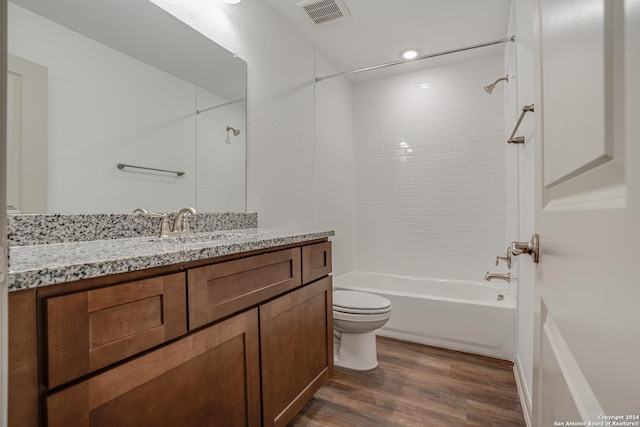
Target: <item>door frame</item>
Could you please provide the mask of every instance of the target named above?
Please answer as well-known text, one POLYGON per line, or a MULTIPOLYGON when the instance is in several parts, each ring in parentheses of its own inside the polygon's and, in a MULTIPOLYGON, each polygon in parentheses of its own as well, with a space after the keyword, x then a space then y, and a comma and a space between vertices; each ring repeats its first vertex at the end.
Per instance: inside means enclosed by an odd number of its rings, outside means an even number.
POLYGON ((47 67, 11 54, 7 54, 7 67, 8 81, 7 94, 8 100, 12 105, 8 107, 6 129, 6 203, 12 203, 22 213, 47 213, 47 173, 48 73, 47 67), (18 200, 11 199, 12 193, 18 200))
POLYGON ((7 251, 6 192, 6 127, 7 71, 7 0, 0 0, 0 208, 0 328, 0 426, 6 426, 8 418, 8 386, 7 382, 8 370, 8 291, 6 274, 8 270, 6 255, 7 251))

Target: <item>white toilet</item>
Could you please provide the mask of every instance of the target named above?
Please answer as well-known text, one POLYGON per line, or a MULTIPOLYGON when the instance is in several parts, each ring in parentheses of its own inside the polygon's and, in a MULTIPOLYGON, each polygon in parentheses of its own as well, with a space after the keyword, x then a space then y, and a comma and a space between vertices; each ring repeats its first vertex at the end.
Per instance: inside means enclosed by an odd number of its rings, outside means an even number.
POLYGON ((375 331, 384 325, 389 319, 391 315, 391 302, 384 297, 364 292, 344 290, 334 290, 333 295, 334 344, 334 362, 336 366, 357 370, 369 370, 374 368, 378 365, 377 358, 375 331))

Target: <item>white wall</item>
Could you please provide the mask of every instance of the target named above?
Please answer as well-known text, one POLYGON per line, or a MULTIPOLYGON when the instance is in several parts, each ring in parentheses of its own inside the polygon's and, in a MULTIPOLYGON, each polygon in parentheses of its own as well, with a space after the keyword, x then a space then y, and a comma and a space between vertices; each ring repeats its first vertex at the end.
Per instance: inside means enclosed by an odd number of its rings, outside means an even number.
POLYGON ((245 1, 236 5, 227 5, 211 0, 152 0, 157 4, 232 52, 236 53, 248 63, 247 108, 247 210, 259 213, 260 227, 283 228, 291 230, 315 228, 314 135, 314 49, 261 1, 245 1))
MULTIPOLYGON (((316 201, 317 205, 316 228, 321 229, 336 229, 336 235, 333 239, 333 267, 334 275, 339 276, 353 270, 353 154, 353 108, 351 84, 342 78, 335 78, 316 83, 315 127, 316 131, 316 201)), ((318 77, 337 72, 324 58, 317 53, 316 58, 316 68, 318 77)))
POLYGON ((357 270, 434 277, 480 280, 488 269, 493 268, 494 257, 505 250, 505 165, 503 107, 503 87, 498 86, 491 96, 481 88, 502 75, 502 55, 496 55, 479 59, 356 84, 354 88, 355 150, 355 257, 357 270))
POLYGON ((165 211, 195 204, 195 93, 194 86, 69 30, 17 6, 9 4, 9 52, 47 67, 49 79, 48 176, 48 212, 130 212, 136 207, 165 211), (119 171, 115 165, 119 162, 187 172, 183 177, 160 174, 146 174, 119 171), (176 156, 176 150, 183 154, 176 156))

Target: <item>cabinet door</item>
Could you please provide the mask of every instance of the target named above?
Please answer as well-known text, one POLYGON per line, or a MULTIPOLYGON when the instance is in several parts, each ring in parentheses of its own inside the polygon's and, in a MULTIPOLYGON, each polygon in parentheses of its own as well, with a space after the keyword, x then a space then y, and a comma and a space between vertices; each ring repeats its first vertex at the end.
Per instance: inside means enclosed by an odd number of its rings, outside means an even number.
POLYGON ((8 412, 8 427, 37 427, 40 423, 39 413, 38 364, 36 305, 36 289, 29 289, 21 291, 9 292, 8 297, 8 342, 9 346, 8 363, 8 375, 8 396, 7 400, 8 412))
POLYGON ((302 247, 302 277, 303 283, 308 283, 327 275, 332 272, 332 259, 331 242, 327 241, 302 247))
POLYGON ((96 289, 49 298, 46 302, 46 323, 48 386, 52 388, 134 355, 186 333, 186 293, 184 272, 96 289))
POLYGON ((260 307, 261 348, 264 426, 285 426, 328 379, 333 369, 333 345, 332 296, 331 276, 323 279, 278 298, 260 307))
POLYGON ((301 257, 299 247, 235 260, 188 270, 189 329, 195 329, 249 307, 254 306, 266 300, 301 285, 301 257))
POLYGON ((260 403, 260 380, 258 339, 258 316, 256 308, 190 335, 180 340, 91 378, 46 398, 48 426, 104 427, 213 426, 261 426, 260 403))

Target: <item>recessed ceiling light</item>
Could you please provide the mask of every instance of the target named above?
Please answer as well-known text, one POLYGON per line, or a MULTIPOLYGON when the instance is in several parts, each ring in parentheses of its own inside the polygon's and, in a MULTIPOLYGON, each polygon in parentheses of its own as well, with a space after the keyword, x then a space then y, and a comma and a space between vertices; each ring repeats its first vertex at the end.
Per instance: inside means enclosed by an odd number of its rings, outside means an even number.
POLYGON ((406 59, 413 59, 417 57, 418 55, 418 51, 415 49, 407 49, 402 53, 402 57, 406 59))
POLYGON ((224 3, 229 4, 237 4, 241 2, 241 0, 222 0, 224 3))

